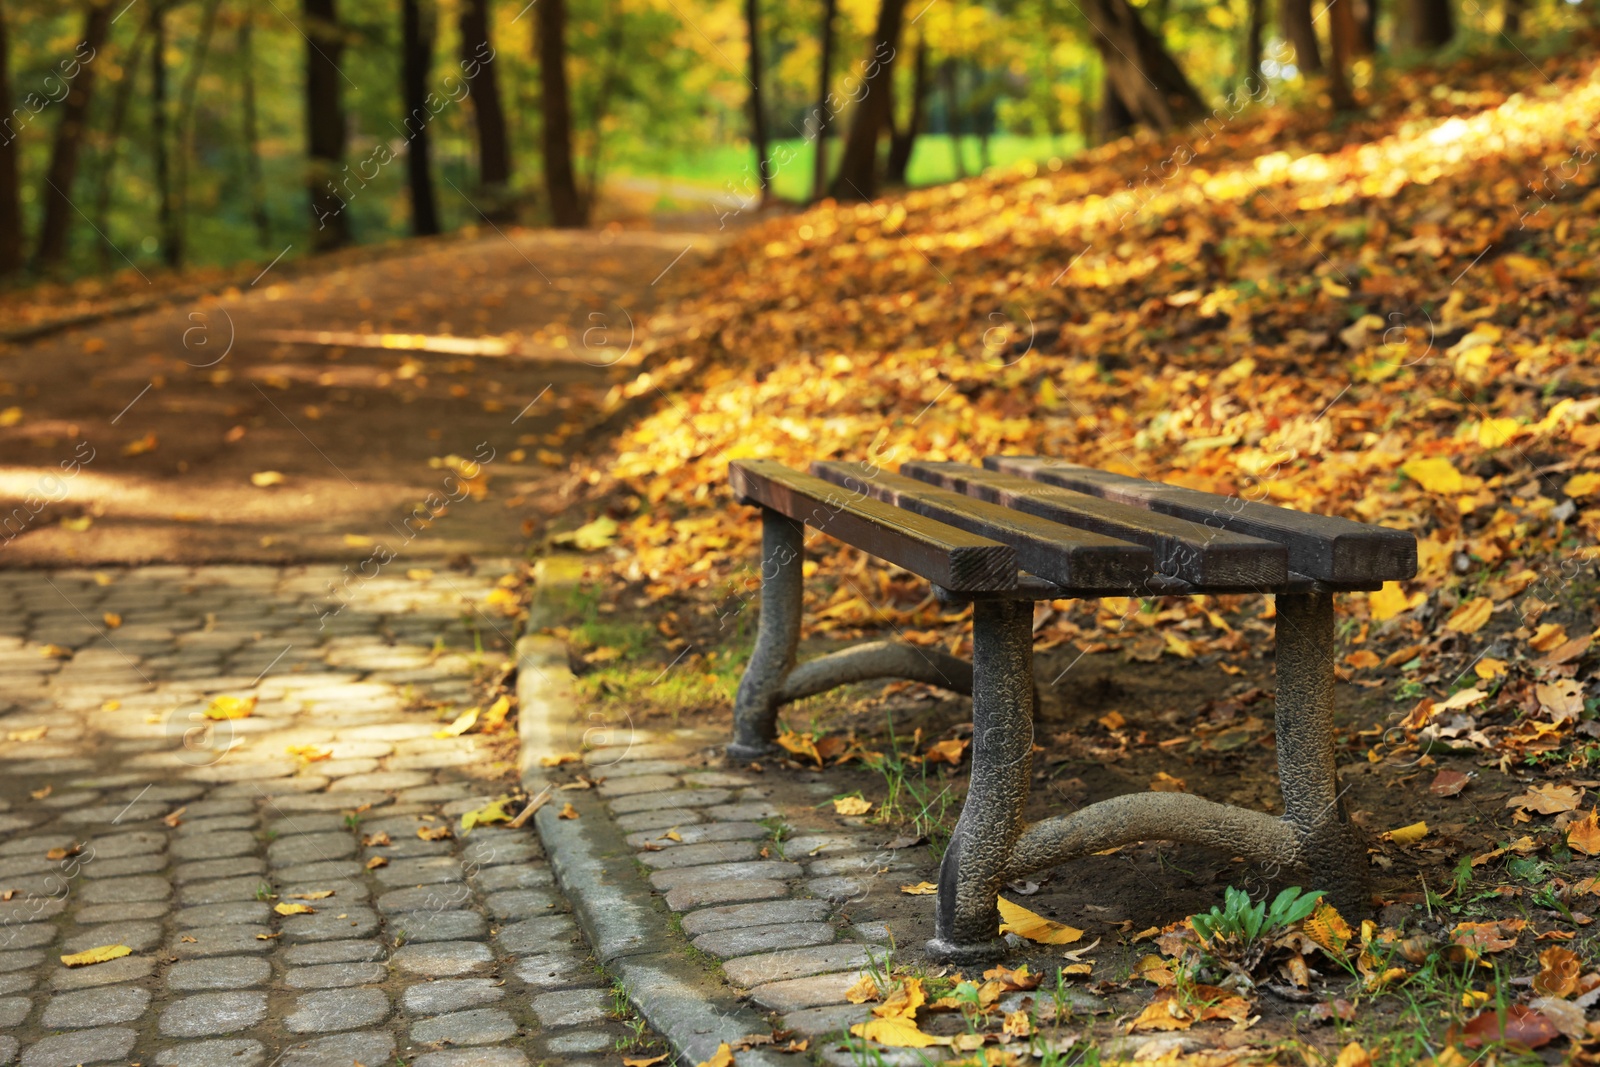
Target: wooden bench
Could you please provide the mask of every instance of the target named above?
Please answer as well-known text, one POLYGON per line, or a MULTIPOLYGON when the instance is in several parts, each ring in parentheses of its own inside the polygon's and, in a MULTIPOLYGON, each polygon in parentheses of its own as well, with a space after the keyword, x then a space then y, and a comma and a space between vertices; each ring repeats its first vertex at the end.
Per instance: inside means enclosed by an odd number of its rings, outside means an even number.
POLYGON ((1416 540, 1406 532, 1138 479, 1040 457, 998 456, 978 467, 946 462, 907 462, 896 475, 867 464, 818 462, 805 474, 771 461, 736 461, 729 470, 736 496, 763 509, 762 600, 755 648, 737 694, 730 759, 754 759, 773 752, 779 707, 844 683, 882 677, 909 678, 973 696, 972 770, 967 798, 941 866, 933 954, 962 963, 990 958, 999 951, 997 893, 1006 882, 1114 846, 1148 839, 1209 845, 1286 875, 1295 871, 1349 914, 1370 911, 1365 840, 1347 817, 1336 775, 1332 718, 1334 687, 1334 594, 1415 576, 1416 540), (1032 602, 1043 599, 1251 592, 1276 595, 1276 743, 1284 806, 1281 818, 1180 793, 1150 792, 1121 796, 1031 824, 1023 822, 1033 755, 1032 602), (807 525, 928 579, 944 600, 974 603, 972 661, 899 642, 870 642, 797 665, 801 621, 803 536, 807 525))

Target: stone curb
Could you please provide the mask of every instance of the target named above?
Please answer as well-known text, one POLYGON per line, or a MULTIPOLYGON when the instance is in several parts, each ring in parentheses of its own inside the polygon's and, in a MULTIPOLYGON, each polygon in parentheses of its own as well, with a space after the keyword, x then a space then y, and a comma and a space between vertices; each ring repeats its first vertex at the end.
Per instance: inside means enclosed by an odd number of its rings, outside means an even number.
MULTIPOLYGON (((603 966, 623 983, 636 1010, 668 1042, 677 1061, 689 1067, 709 1059, 720 1043, 771 1032, 768 1018, 738 1000, 729 989, 689 958, 685 939, 671 927, 669 918, 637 867, 634 852, 591 790, 561 792, 537 813, 534 820, 557 880, 571 904, 575 918, 603 966), (571 803, 579 819, 558 818, 564 803, 571 803)), ((541 753, 577 751, 583 735, 565 643, 553 637, 528 635, 517 641, 520 765, 523 787, 535 795, 550 783, 537 760, 541 753)), ((794 1067, 803 1058, 755 1050, 738 1052, 739 1067, 794 1067)), ((537 606, 528 628, 537 625, 537 606)))

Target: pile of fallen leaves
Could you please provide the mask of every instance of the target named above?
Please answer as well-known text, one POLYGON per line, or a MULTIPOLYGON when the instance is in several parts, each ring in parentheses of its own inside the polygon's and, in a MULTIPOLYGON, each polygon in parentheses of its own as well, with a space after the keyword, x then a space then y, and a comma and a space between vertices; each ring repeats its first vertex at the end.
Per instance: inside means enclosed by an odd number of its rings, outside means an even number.
MULTIPOLYGON (((1600 184, 1591 119, 1600 107, 1600 66, 1577 47, 1554 59, 1482 58, 1437 73, 1389 74, 1367 118, 1333 130, 1322 115, 1271 106, 1170 139, 1133 138, 1068 161, 1019 168, 867 205, 825 205, 754 229, 715 262, 675 321, 693 323, 676 362, 660 362, 612 399, 663 390, 687 366, 699 366, 587 476, 617 525, 610 575, 652 597, 689 596, 725 624, 755 603, 760 523, 730 501, 727 462, 767 456, 803 469, 812 459, 977 461, 992 453, 1037 453, 1213 492, 1408 529, 1421 541, 1418 578, 1342 604, 1353 619, 1346 676, 1372 686, 1403 676, 1422 705, 1388 744, 1484 744, 1534 753, 1574 741, 1586 708, 1582 679, 1595 619, 1553 617, 1591 584, 1600 527, 1600 379, 1596 359, 1600 184), (1449 694, 1463 671, 1482 696, 1449 694)), ((1241 610, 1265 627, 1258 599, 1215 597, 1167 601, 1154 612, 1128 602, 1041 607, 1039 641, 1117 648, 1132 658, 1228 658, 1251 644, 1237 622, 1241 610)), ((921 582, 820 537, 811 539, 807 630, 845 635, 893 627, 915 640, 950 642, 959 631, 921 582)))

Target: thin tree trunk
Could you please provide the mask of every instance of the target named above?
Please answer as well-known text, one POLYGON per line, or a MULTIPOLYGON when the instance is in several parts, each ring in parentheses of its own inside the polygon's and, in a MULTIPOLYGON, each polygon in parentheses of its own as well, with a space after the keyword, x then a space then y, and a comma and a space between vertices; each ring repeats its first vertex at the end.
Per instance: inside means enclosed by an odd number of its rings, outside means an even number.
POLYGON ((577 228, 586 225, 586 209, 580 198, 574 175, 572 150, 570 97, 565 63, 566 53, 565 30, 566 16, 564 0, 540 0, 535 6, 535 39, 540 69, 542 124, 541 137, 544 161, 544 176, 552 223, 558 227, 577 228))
POLYGON ((405 134, 407 138, 407 173, 411 207, 412 232, 419 236, 431 236, 440 232, 434 186, 432 181, 429 121, 431 115, 426 105, 427 81, 431 67, 436 20, 431 5, 425 18, 421 5, 426 0, 402 0, 402 95, 405 112, 405 134))
POLYGON ((823 11, 820 29, 820 56, 814 139, 815 145, 811 199, 820 200, 825 196, 828 180, 827 134, 831 124, 832 112, 830 101, 830 87, 835 45, 835 22, 838 0, 823 0, 823 11))
POLYGON ((1105 65, 1107 81, 1132 118, 1161 130, 1171 129, 1202 112, 1200 97, 1158 36, 1149 30, 1129 0, 1085 0, 1083 9, 1091 27, 1093 39, 1105 65))
POLYGON ((1260 91, 1263 85, 1261 68, 1265 15, 1265 0, 1249 0, 1248 18, 1242 67, 1244 72, 1247 92, 1253 94, 1260 91))
POLYGON ((841 200, 868 200, 874 196, 877 176, 877 150, 879 135, 888 124, 890 97, 888 90, 903 24, 906 0, 880 0, 872 55, 868 58, 863 96, 858 105, 846 141, 833 191, 835 198, 841 200))
POLYGON ((913 58, 913 69, 910 110, 906 123, 902 128, 892 129, 885 178, 889 185, 906 185, 908 167, 914 149, 915 141, 923 126, 927 83, 927 45, 925 35, 919 35, 913 58))
POLYGON ((168 130, 168 95, 165 59, 166 43, 166 4, 157 0, 152 4, 149 20, 152 41, 151 62, 151 143, 154 162, 158 207, 158 227, 164 262, 172 262, 172 248, 176 238, 174 217, 168 130))
POLYGON ((619 76, 625 25, 621 9, 621 0, 610 0, 605 23, 609 26, 601 59, 601 72, 590 117, 590 149, 587 172, 583 185, 582 202, 592 210, 599 198, 600 171, 603 152, 604 124, 619 76))
POLYGON ((270 217, 268 213, 264 177, 260 153, 252 32, 254 22, 248 9, 238 29, 238 47, 242 85, 243 134, 246 154, 246 175, 249 191, 251 214, 262 249, 272 245, 270 217))
POLYGON ((308 186, 312 227, 312 246, 315 251, 329 251, 350 242, 350 225, 345 213, 347 202, 333 183, 340 177, 347 141, 346 118, 342 102, 342 76, 338 64, 344 48, 343 32, 338 20, 335 0, 304 0, 305 34, 307 41, 306 105, 309 161, 308 186))
POLYGON ((748 105, 750 113, 752 147, 755 153, 758 185, 762 204, 766 203, 771 196, 771 177, 768 166, 768 138, 762 91, 764 77, 761 48, 760 19, 760 0, 745 0, 745 13, 748 41, 748 66, 747 79, 749 83, 748 105))
POLYGON ((174 185, 174 215, 173 240, 166 250, 168 266, 176 268, 184 258, 186 236, 188 177, 194 145, 194 113, 199 80, 208 54, 211 37, 214 32, 219 0, 206 0, 193 57, 181 91, 176 125, 179 138, 179 147, 174 185))
POLYGON ((87 124, 87 117, 95 80, 94 60, 105 43, 112 14, 109 4, 93 3, 86 9, 83 34, 74 56, 79 69, 61 106, 61 116, 56 129, 43 195, 44 211, 36 254, 36 265, 42 270, 57 268, 65 259, 70 218, 77 213, 70 199, 87 124))
POLYGON ((510 193, 511 161, 505 116, 498 86, 498 77, 491 37, 489 0, 465 0, 460 16, 460 27, 462 62, 467 75, 474 113, 479 155, 480 186, 486 202, 482 207, 489 218, 500 222, 515 215, 510 193))
POLYGON ((1103 80, 1100 112, 1098 117, 1099 137, 1102 144, 1123 136, 1132 129, 1136 121, 1135 117, 1119 95, 1107 70, 1103 80))
POLYGON ((9 124, 13 111, 10 92, 9 39, 4 7, 0 4, 0 280, 21 271, 24 256, 21 211, 20 207, 21 191, 18 175, 16 134, 11 130, 9 124))
POLYGON ((1355 45, 1354 54, 1360 56, 1368 56, 1375 55, 1377 50, 1377 36, 1378 4, 1377 0, 1355 0, 1353 11, 1356 25, 1355 45))
POLYGON ((1513 37, 1521 33, 1522 18, 1527 6, 1526 0, 1503 0, 1502 13, 1502 33, 1509 37, 1513 37))
POLYGON ((947 127, 951 146, 954 176, 958 179, 966 178, 965 162, 961 142, 961 114, 958 83, 959 71, 957 60, 953 56, 941 63, 941 75, 940 79, 944 97, 947 127))
POLYGON ((1398 0, 1396 11, 1395 42, 1401 48, 1429 51, 1448 45, 1454 36, 1454 20, 1450 0, 1398 0))
POLYGON ((1284 37, 1295 49, 1295 62, 1300 71, 1307 74, 1320 74, 1324 68, 1312 14, 1311 0, 1279 0, 1279 23, 1284 37))
MULTIPOLYGON (((148 21, 141 25, 121 67, 121 75, 117 83, 106 138, 106 145, 97 175, 93 220, 95 228, 102 233, 110 233, 109 217, 113 190, 113 180, 122 142, 122 133, 137 82, 137 76, 150 26, 148 21)), ((112 267, 113 249, 104 240, 98 244, 101 269, 108 272, 112 267)))
POLYGON ((1355 0, 1329 0, 1328 12, 1330 17, 1329 37, 1330 41, 1329 86, 1333 108, 1337 111, 1352 111, 1356 106, 1350 82, 1350 67, 1356 46, 1357 26, 1352 8, 1355 0))

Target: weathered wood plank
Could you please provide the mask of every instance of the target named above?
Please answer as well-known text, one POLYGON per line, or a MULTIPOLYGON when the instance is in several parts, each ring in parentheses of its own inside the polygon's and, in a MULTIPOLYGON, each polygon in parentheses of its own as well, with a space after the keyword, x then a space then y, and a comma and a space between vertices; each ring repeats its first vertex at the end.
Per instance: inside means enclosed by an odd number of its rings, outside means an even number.
POLYGON ((880 471, 864 478, 857 464, 820 461, 812 464, 813 473, 854 493, 868 494, 888 504, 1014 547, 1020 565, 1030 573, 1060 586, 1067 594, 1134 590, 1154 574, 1154 556, 1149 548, 1045 519, 898 475, 880 471))
POLYGON ((1416 539, 1409 533, 1336 517, 1311 514, 1226 496, 1116 474, 1044 457, 993 456, 985 458, 984 467, 1172 516, 1207 526, 1275 541, 1287 548, 1289 570, 1328 583, 1370 584, 1415 577, 1417 565, 1416 539))
POLYGON ((812 475, 795 471, 771 460, 740 460, 730 464, 729 478, 737 497, 768 507, 951 590, 974 592, 1011 590, 1017 587, 1019 565, 1016 551, 1007 545, 837 487, 812 475))
POLYGON ((1288 553, 1285 547, 1273 541, 1197 523, 1025 478, 960 463, 915 461, 902 464, 900 474, 1054 522, 1146 546, 1154 552, 1157 572, 1204 592, 1271 591, 1288 580, 1288 553))

